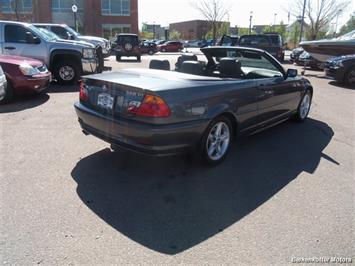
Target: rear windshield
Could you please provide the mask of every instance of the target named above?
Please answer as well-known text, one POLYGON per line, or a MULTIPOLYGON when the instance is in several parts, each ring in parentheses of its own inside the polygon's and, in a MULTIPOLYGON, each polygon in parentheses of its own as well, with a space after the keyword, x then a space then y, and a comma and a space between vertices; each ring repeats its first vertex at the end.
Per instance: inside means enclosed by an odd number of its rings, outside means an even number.
POLYGON ((244 36, 240 38, 240 40, 239 44, 242 45, 265 46, 270 45, 269 38, 265 36, 244 36))
POLYGON ((120 43, 138 43, 138 36, 118 36, 117 38, 117 42, 120 43))
POLYGON ((271 35, 269 36, 271 41, 273 45, 282 45, 281 37, 277 35, 271 35))

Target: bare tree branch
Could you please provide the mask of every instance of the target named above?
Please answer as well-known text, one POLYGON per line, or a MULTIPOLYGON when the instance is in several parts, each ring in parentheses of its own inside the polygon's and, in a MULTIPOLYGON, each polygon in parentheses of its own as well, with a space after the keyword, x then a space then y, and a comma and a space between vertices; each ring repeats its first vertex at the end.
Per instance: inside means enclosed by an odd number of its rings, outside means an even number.
POLYGON ((221 21, 229 14, 230 6, 226 5, 224 0, 197 0, 199 1, 195 1, 191 2, 192 7, 199 11, 204 18, 211 24, 213 35, 213 39, 215 40, 216 39, 217 29, 221 21))
MULTIPOLYGON (((305 13, 305 19, 309 24, 309 35, 311 39, 317 39, 322 31, 328 31, 331 22, 344 12, 346 8, 351 2, 348 0, 307 0, 306 8, 305 13)), ((294 4, 292 9, 291 14, 296 17, 300 16, 302 14, 303 4, 304 0, 296 0, 294 4)))

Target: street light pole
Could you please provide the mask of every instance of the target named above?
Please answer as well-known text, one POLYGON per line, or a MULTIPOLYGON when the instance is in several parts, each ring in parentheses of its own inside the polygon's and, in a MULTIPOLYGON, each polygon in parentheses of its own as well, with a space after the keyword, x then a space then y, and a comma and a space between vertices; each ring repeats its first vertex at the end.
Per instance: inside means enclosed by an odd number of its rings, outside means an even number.
POLYGON ((77 21, 77 13, 78 9, 76 5, 73 5, 72 7, 72 11, 74 15, 74 26, 76 31, 78 32, 77 21))
POLYGON ((254 11, 250 11, 250 14, 249 23, 250 21, 249 26, 249 35, 251 35, 252 22, 253 12, 254 11))
POLYGON ((275 12, 274 17, 273 30, 275 30, 276 21, 277 13, 276 14, 275 12))
POLYGON ((304 20, 305 12, 306 4, 307 0, 304 0, 302 15, 301 20, 301 27, 300 31, 299 44, 302 40, 303 32, 304 20))

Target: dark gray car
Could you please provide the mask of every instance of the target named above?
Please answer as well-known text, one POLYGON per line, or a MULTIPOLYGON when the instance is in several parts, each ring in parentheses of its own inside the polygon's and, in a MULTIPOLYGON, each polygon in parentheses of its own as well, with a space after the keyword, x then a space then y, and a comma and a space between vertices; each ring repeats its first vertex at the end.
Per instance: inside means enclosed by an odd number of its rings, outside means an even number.
POLYGON ((312 87, 308 80, 298 77, 296 69, 285 71, 278 61, 264 51, 250 48, 230 47, 210 47, 201 49, 206 57, 206 62, 196 61, 184 61, 178 72, 150 69, 133 69, 88 76, 84 77, 80 90, 80 101, 74 105, 84 134, 91 134, 112 144, 114 148, 121 147, 151 155, 168 155, 197 149, 208 163, 214 165, 222 161, 225 157, 232 141, 237 135, 259 131, 292 117, 302 121, 306 119, 310 108, 312 96, 312 87))

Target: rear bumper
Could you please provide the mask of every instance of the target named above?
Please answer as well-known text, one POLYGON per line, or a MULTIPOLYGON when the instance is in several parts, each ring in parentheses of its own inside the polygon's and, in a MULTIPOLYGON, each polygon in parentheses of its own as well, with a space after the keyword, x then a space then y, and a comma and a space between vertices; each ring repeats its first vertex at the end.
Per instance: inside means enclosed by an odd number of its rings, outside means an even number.
POLYGON ((204 131, 208 124, 208 120, 202 120, 169 125, 154 125, 123 119, 111 118, 88 108, 79 103, 75 103, 75 107, 79 122, 85 134, 91 134, 107 142, 138 153, 157 156, 165 156, 183 153, 188 151, 196 147, 204 131))

